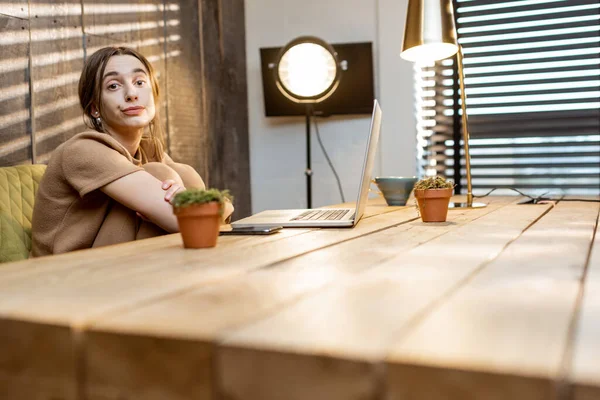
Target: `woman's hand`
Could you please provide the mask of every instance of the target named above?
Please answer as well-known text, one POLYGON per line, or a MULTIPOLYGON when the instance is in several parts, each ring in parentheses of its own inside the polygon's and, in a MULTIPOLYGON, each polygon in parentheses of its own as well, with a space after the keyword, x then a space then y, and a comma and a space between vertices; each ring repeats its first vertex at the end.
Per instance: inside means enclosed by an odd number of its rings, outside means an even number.
POLYGON ((222 223, 229 223, 229 221, 230 217, 234 210, 234 208, 231 202, 227 200, 226 199, 224 206, 224 208, 222 216, 222 223))
POLYGON ((178 183, 171 179, 168 179, 162 182, 162 189, 166 191, 164 198, 165 201, 171 203, 176 194, 181 191, 186 190, 186 188, 178 183))
MULTIPOLYGON (((166 191, 164 198, 165 201, 171 203, 176 194, 180 191, 185 190, 185 188, 170 178, 166 180, 161 183, 161 188, 166 191)), ((145 221, 151 222, 149 219, 139 212, 136 212, 136 215, 145 221)))

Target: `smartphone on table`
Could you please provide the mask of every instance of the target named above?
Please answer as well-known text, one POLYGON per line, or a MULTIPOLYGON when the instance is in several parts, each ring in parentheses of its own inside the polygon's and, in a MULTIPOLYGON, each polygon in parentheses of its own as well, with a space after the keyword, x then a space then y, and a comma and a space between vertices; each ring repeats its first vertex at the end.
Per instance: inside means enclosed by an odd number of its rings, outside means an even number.
POLYGON ((259 227, 234 227, 230 230, 220 231, 220 235, 268 235, 273 234, 279 232, 282 228, 282 226, 272 226, 266 227, 263 226, 259 227))

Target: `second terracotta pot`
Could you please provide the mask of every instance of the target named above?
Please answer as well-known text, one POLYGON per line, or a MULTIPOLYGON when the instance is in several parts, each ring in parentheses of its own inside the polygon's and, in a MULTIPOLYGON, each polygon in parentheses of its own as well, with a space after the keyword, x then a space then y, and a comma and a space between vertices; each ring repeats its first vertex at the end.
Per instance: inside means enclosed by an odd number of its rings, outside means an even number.
POLYGON ((179 227, 183 242, 185 248, 207 248, 216 246, 219 233, 221 216, 221 204, 218 202, 209 202, 211 203, 197 204, 179 208, 174 208, 174 213, 177 217, 179 227))
POLYGON ((444 189, 436 189, 414 190, 414 195, 417 200, 420 214, 423 222, 442 222, 446 221, 450 197, 452 196, 453 188, 448 188, 444 189))

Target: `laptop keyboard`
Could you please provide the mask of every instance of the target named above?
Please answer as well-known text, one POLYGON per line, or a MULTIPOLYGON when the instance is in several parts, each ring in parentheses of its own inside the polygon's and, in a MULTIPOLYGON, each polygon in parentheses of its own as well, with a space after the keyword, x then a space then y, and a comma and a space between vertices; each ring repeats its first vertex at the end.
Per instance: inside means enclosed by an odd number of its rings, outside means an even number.
POLYGON ((308 210, 297 216, 291 219, 291 221, 301 221, 336 220, 340 220, 345 217, 345 215, 352 211, 347 209, 323 209, 319 210, 308 210))

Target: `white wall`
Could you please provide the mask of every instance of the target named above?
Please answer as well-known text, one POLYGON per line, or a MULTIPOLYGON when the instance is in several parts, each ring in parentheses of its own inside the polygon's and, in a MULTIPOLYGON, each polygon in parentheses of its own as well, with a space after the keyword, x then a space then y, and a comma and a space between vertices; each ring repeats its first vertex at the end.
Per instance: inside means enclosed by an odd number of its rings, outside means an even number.
MULTIPOLYGON (((412 65, 399 57, 406 11, 407 0, 246 0, 245 4, 251 176, 252 206, 254 213, 267 209, 306 208, 306 179, 304 174, 306 159, 304 117, 265 117, 262 88, 259 48, 282 46, 299 35, 314 35, 332 43, 373 41, 376 93, 383 110, 383 123, 375 175, 415 175, 415 155, 416 131, 414 114, 412 65)), ((347 201, 356 201, 359 177, 369 126, 370 116, 336 116, 319 120, 319 126, 324 145, 340 177, 347 201)), ((312 138, 313 208, 341 202, 335 179, 318 144, 313 127, 312 138)))

